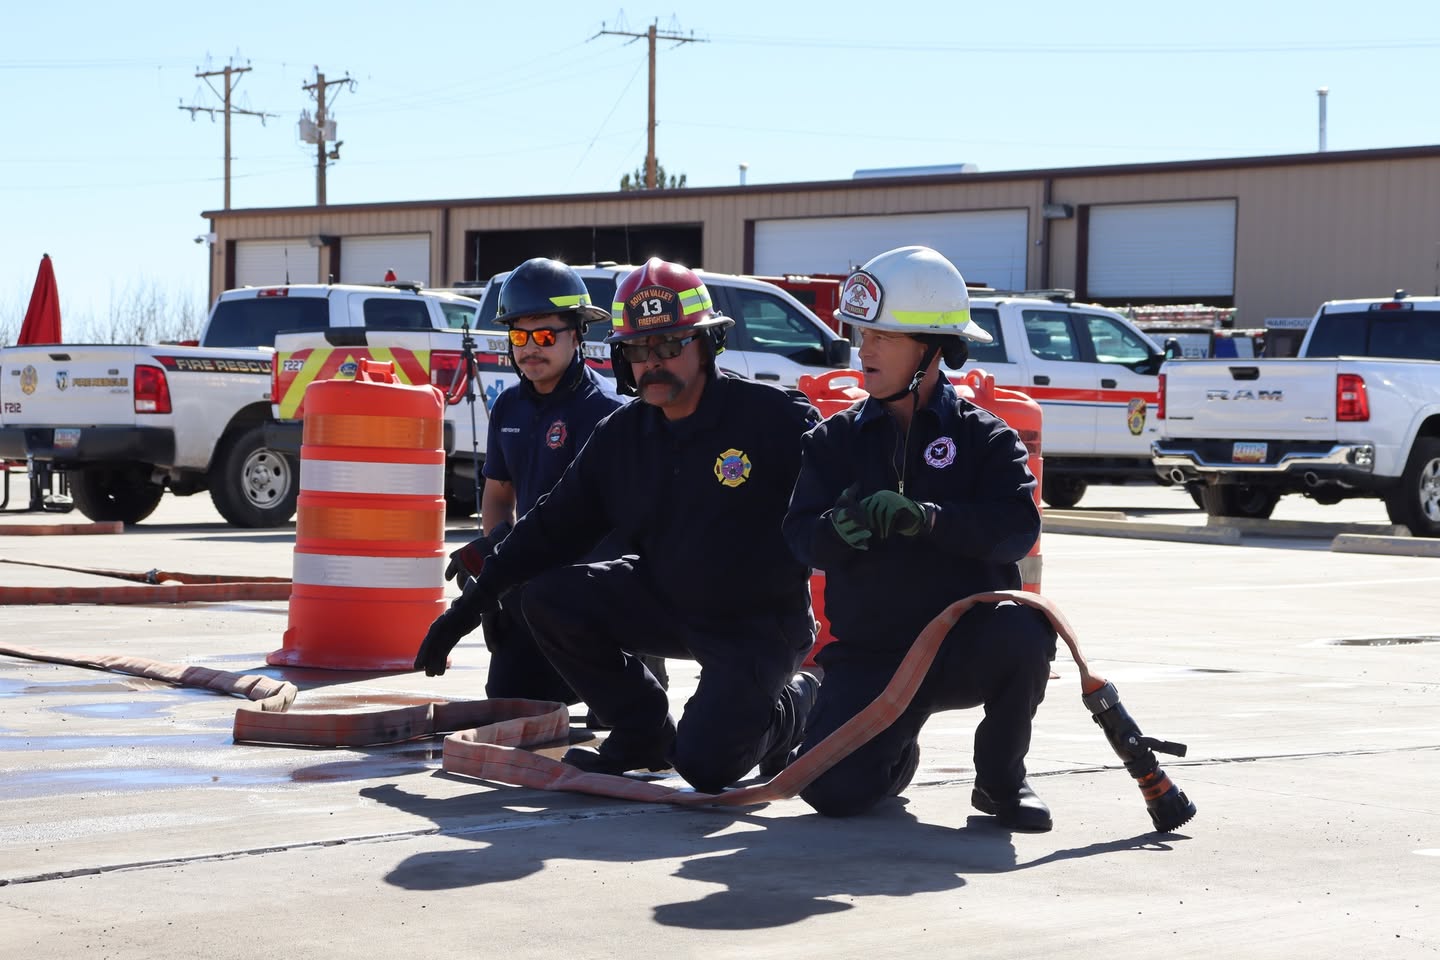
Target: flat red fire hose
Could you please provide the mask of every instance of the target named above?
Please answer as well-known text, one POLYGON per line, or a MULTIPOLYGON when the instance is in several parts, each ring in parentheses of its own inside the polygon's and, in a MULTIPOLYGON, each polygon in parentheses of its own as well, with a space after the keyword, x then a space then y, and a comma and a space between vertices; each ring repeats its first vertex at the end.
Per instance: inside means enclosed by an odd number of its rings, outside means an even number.
POLYGON ((948 606, 919 635, 884 691, 862 711, 769 782, 712 795, 629 777, 585 772, 523 748, 564 740, 569 728, 568 708, 557 702, 510 700, 440 702, 373 711, 337 712, 288 712, 296 697, 293 685, 261 676, 232 674, 124 657, 69 658, 45 654, 29 648, 0 645, 0 654, 111 670, 239 694, 257 702, 237 709, 233 731, 235 742, 316 746, 355 746, 399 742, 451 731, 444 743, 443 770, 488 781, 538 789, 569 791, 632 800, 687 805, 752 805, 791 797, 894 722, 906 710, 949 630, 976 603, 1011 601, 1042 610, 1068 647, 1079 670, 1083 693, 1099 689, 1107 681, 1092 674, 1079 650, 1073 630, 1059 610, 1041 595, 1018 591, 998 591, 972 595, 948 606))
POLYGON ((292 582, 288 578, 228 575, 193 574, 155 569, 137 572, 12 560, 0 558, 0 563, 58 570, 138 582, 146 586, 48 587, 20 587, 0 586, 0 605, 143 604, 162 604, 196 602, 280 601, 289 600, 292 582))
POLYGON ((24 659, 84 667, 161 680, 179 685, 204 688, 227 694, 241 696, 255 702, 254 711, 283 712, 293 704, 298 690, 293 684, 260 675, 241 675, 202 667, 171 664, 140 658, 116 655, 62 656, 23 646, 0 644, 0 654, 24 659))

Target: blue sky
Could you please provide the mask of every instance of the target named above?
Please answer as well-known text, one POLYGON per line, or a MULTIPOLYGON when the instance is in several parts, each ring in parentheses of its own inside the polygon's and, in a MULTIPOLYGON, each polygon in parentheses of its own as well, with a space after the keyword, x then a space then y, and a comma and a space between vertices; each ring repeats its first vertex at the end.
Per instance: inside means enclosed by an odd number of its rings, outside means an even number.
POLYGON ((236 106, 276 116, 233 118, 232 204, 236 209, 314 203, 315 147, 299 143, 296 126, 316 70, 357 84, 332 96, 342 158, 327 171, 328 200, 335 203, 608 191, 644 161, 646 112, 646 43, 597 34, 604 28, 641 31, 651 22, 704 42, 659 44, 657 155, 693 186, 735 185, 743 161, 750 184, 848 178, 856 169, 970 162, 983 171, 1308 152, 1317 148, 1317 87, 1328 86, 1328 149, 1347 150, 1440 143, 1434 77, 1440 30, 1432 3, 1401 0, 1294 4, 1216 1, 1202 5, 925 2, 793 4, 672 0, 664 9, 556 0, 542 5, 472 2, 254 2, 226 5, 160 2, 125 5, 80 2, 10 5, 0 37, 0 97, 6 120, 0 151, 0 328, 24 311, 42 252, 54 257, 67 328, 141 288, 205 305, 207 269, 202 212, 223 205, 223 125, 178 109, 182 103, 219 107, 220 99, 194 73, 231 64, 252 67, 235 88, 236 106))

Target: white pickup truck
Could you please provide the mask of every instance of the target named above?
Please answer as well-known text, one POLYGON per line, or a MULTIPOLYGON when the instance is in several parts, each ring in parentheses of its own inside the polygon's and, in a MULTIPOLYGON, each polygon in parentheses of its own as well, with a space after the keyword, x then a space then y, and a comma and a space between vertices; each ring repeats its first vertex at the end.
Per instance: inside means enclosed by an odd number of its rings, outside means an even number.
POLYGON ((1165 358, 1160 348, 1129 319, 1108 308, 1072 301, 1067 290, 1006 294, 976 290, 971 296, 971 317, 992 335, 992 344, 970 344, 970 359, 962 370, 979 367, 994 375, 996 385, 1025 393, 1041 404, 1043 415, 1042 447, 1044 459, 1041 497, 1050 507, 1069 508, 1079 502, 1089 483, 1153 482, 1157 479, 1150 457, 1151 442, 1158 436, 1154 414, 1159 388, 1157 375, 1165 358))
POLYGON ((266 527, 286 523, 294 513, 298 490, 295 460, 267 444, 263 427, 270 418, 273 342, 277 331, 293 329, 361 328, 376 325, 428 328, 472 320, 479 303, 465 298, 430 295, 402 286, 298 285, 225 291, 216 301, 197 345, 110 345, 70 344, 11 347, 0 350, 0 459, 44 461, 66 472, 75 504, 89 519, 139 523, 155 509, 167 487, 178 496, 208 490, 220 515, 238 527, 266 527))
POLYGON ((1326 505, 1357 496, 1383 499, 1392 522, 1405 525, 1417 536, 1440 537, 1440 297, 1410 297, 1400 290, 1392 298, 1330 301, 1321 306, 1310 325, 1297 358, 1177 361, 1162 367, 1162 432, 1152 447, 1156 472, 1174 482, 1202 481, 1204 507, 1213 516, 1268 516, 1281 495, 1299 493, 1326 505))

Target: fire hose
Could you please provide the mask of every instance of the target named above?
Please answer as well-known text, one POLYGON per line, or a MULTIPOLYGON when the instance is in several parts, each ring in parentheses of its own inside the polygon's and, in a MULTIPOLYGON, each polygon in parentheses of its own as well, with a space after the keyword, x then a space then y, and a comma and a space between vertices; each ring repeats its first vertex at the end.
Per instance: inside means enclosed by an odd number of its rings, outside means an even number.
POLYGON ((139 572, 1 559, 0 563, 49 569, 130 581, 145 585, 133 587, 108 586, 86 587, 0 587, 0 605, 61 604, 134 604, 289 600, 292 583, 289 578, 252 576, 193 574, 155 569, 139 572))
MULTIPOLYGON (((628 777, 585 772, 524 748, 564 740, 569 728, 568 708, 561 703, 523 700, 440 702, 374 711, 339 713, 287 712, 295 693, 266 687, 267 678, 210 672, 211 688, 245 695, 258 702, 237 709, 233 733, 236 742, 284 745, 355 746, 399 742, 451 731, 444 741, 442 767, 447 772, 503 784, 686 806, 748 806, 792 797, 895 721, 908 707, 949 630, 977 603, 1013 602, 1035 607, 1046 615, 1070 651, 1079 671, 1083 702, 1140 789, 1156 831, 1175 831, 1195 815, 1196 807, 1160 767, 1155 752, 1184 757, 1186 745, 1146 737, 1121 703, 1114 684, 1090 672, 1071 627, 1058 608, 1040 595, 1018 591, 998 591, 972 595, 948 606, 923 629, 882 693, 863 710, 768 782, 711 795, 628 777)), ((120 657, 73 659, 44 655, 26 648, 0 646, 0 654, 134 673, 142 668, 158 671, 137 674, 183 683, 185 674, 198 670, 120 657)))

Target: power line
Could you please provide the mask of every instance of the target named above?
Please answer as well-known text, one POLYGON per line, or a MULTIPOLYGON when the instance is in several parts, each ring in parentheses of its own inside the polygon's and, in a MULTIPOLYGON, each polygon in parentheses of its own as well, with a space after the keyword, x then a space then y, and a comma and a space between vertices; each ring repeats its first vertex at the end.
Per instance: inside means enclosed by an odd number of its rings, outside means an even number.
POLYGON ((1361 41, 1353 40, 1257 44, 1253 43, 1225 44, 1160 44, 1148 42, 1129 44, 1078 42, 1071 44, 1041 43, 913 43, 874 41, 862 43, 848 40, 828 40, 819 38, 716 35, 713 40, 740 45, 772 46, 924 53, 963 53, 970 56, 990 54, 1107 55, 1150 55, 1171 56, 1191 54, 1220 55, 1224 54, 1346 52, 1440 48, 1440 38, 1421 38, 1361 41))

